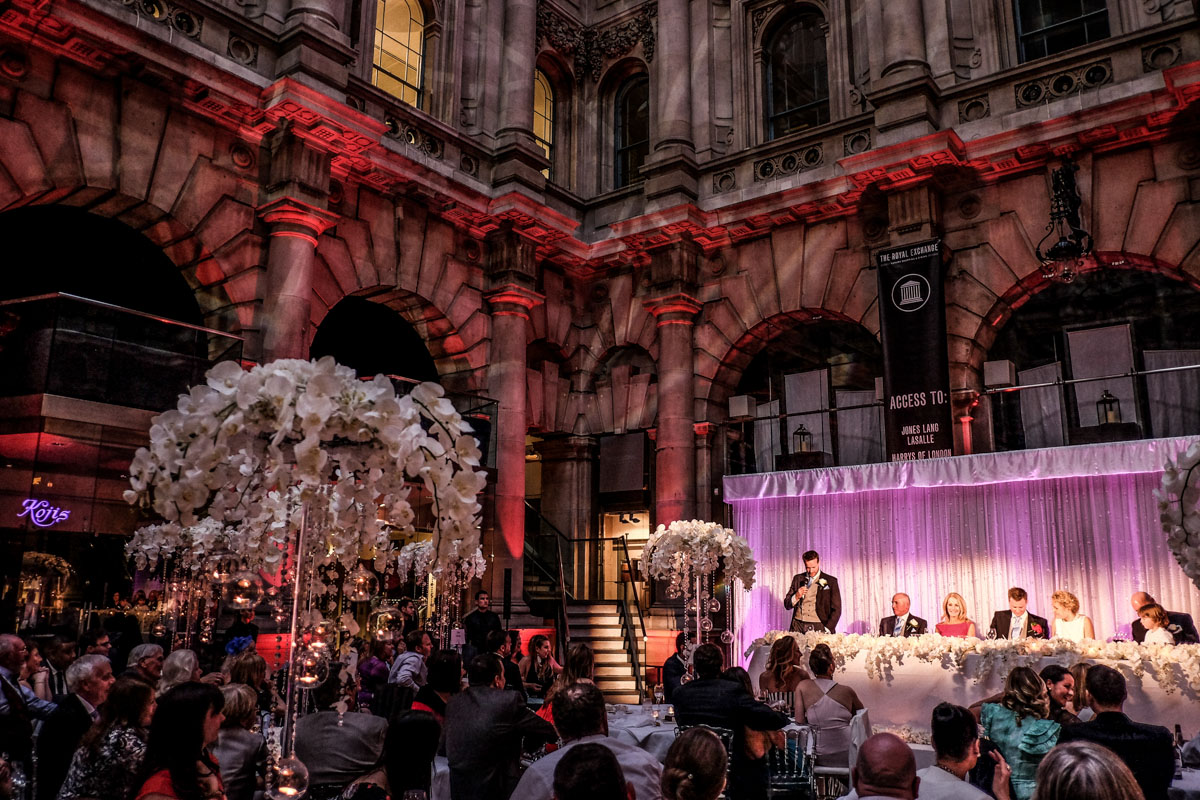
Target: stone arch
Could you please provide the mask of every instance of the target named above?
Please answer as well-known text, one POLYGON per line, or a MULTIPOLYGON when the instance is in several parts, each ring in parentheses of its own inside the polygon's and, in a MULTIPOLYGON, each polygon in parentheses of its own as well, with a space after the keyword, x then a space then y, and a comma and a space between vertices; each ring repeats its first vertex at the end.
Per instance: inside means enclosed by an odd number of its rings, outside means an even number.
POLYGON ((562 346, 545 338, 538 338, 528 343, 526 359, 526 419, 530 430, 541 432, 568 432, 572 430, 573 420, 568 417, 568 405, 572 390, 571 371, 568 355, 562 346))
POLYGON ((656 424, 657 410, 657 363, 647 348, 634 344, 612 347, 601 356, 592 375, 589 395, 595 407, 592 416, 591 433, 610 432, 619 433, 650 428, 656 424))
POLYGON ((400 313, 387 305, 372 302, 366 298, 350 295, 341 299, 323 319, 313 338, 310 355, 314 359, 329 355, 339 362, 356 370, 360 377, 369 377, 380 373, 421 381, 436 381, 440 378, 437 367, 422 338, 400 313), (364 331, 371 331, 369 336, 362 336, 364 331))
POLYGON ((64 204, 122 222, 159 246, 195 291, 207 327, 230 332, 254 331, 257 321, 259 272, 263 263, 263 241, 256 231, 257 150, 229 132, 184 110, 169 90, 93 74, 64 60, 58 63, 51 81, 12 85, 10 112, 0 119, 0 211, 30 204, 64 204))

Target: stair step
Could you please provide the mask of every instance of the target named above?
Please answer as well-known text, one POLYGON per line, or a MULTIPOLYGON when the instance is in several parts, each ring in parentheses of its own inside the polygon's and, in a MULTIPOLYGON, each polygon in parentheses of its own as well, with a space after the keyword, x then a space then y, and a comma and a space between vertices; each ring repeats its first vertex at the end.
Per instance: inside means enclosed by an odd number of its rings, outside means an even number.
POLYGON ((606 651, 594 653, 595 663, 599 665, 626 664, 627 665, 631 663, 627 653, 623 651, 606 651))
POLYGON ((626 663, 614 665, 596 665, 594 673, 594 678, 628 678, 632 676, 632 668, 630 663, 626 663))
POLYGON ((593 640, 617 640, 624 641, 625 638, 620 628, 599 628, 587 626, 578 626, 571 625, 570 630, 572 639, 593 640))
POLYGON ((627 693, 623 692, 621 693, 609 692, 604 694, 606 703, 613 704, 617 704, 636 705, 640 703, 640 696, 635 692, 627 693))
POLYGON ((568 621, 573 627, 577 624, 595 627, 621 627, 622 623, 621 618, 617 616, 601 615, 568 615, 568 621))

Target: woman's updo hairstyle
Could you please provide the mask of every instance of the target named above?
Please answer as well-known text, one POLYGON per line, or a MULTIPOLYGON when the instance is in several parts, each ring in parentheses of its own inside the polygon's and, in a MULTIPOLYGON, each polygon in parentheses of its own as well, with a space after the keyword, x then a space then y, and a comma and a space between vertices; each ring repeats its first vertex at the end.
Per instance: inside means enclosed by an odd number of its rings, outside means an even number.
POLYGON ((665 762, 661 779, 662 797, 666 800, 716 800, 725 787, 727 752, 720 738, 711 730, 704 728, 691 728, 682 732, 670 747, 665 762))

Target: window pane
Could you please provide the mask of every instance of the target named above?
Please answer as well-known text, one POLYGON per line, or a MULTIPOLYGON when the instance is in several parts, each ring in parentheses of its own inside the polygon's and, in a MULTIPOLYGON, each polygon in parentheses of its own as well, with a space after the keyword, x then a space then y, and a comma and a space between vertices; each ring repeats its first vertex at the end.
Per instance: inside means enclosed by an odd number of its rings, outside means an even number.
POLYGON ((1017 29, 1020 60, 1024 62, 1052 55, 1110 37, 1106 0, 1017 0, 1014 7, 1017 29))
MULTIPOLYGON (((548 160, 553 161, 554 127, 554 93, 548 77, 540 70, 535 70, 534 84, 533 131, 536 141, 548 160)), ((552 168, 548 168, 542 172, 546 177, 550 179, 552 168)))
POLYGON ((424 14, 417 0, 379 0, 377 7, 372 82, 380 88, 413 105, 420 104, 424 34, 424 14))
POLYGON ((648 154, 649 146, 649 80, 644 76, 638 76, 629 80, 618 94, 616 106, 616 169, 615 184, 619 188, 639 179, 638 173, 648 154))
POLYGON ((784 23, 771 38, 767 46, 766 100, 769 138, 776 138, 798 130, 823 124, 829 121, 826 46, 823 19, 816 13, 803 13, 784 23))

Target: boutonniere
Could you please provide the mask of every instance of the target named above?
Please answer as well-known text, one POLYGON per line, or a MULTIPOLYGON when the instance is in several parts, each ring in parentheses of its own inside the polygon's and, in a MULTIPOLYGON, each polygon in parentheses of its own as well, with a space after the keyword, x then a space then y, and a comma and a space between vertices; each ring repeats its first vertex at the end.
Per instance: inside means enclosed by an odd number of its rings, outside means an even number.
POLYGON ((828 586, 828 582, 824 578, 820 578, 822 579, 819 579, 818 583, 820 587, 824 588, 828 586))
POLYGON ((1181 630, 1181 626, 1178 624, 1169 624, 1166 629, 1173 634, 1178 634, 1181 630))
POLYGON ((1037 623, 1033 623, 1030 627, 1031 632, 1039 635, 1043 633, 1043 629, 1041 625, 1037 623))
POLYGON ((909 627, 915 629, 918 627, 918 623, 916 619, 910 617, 908 624, 909 627))

